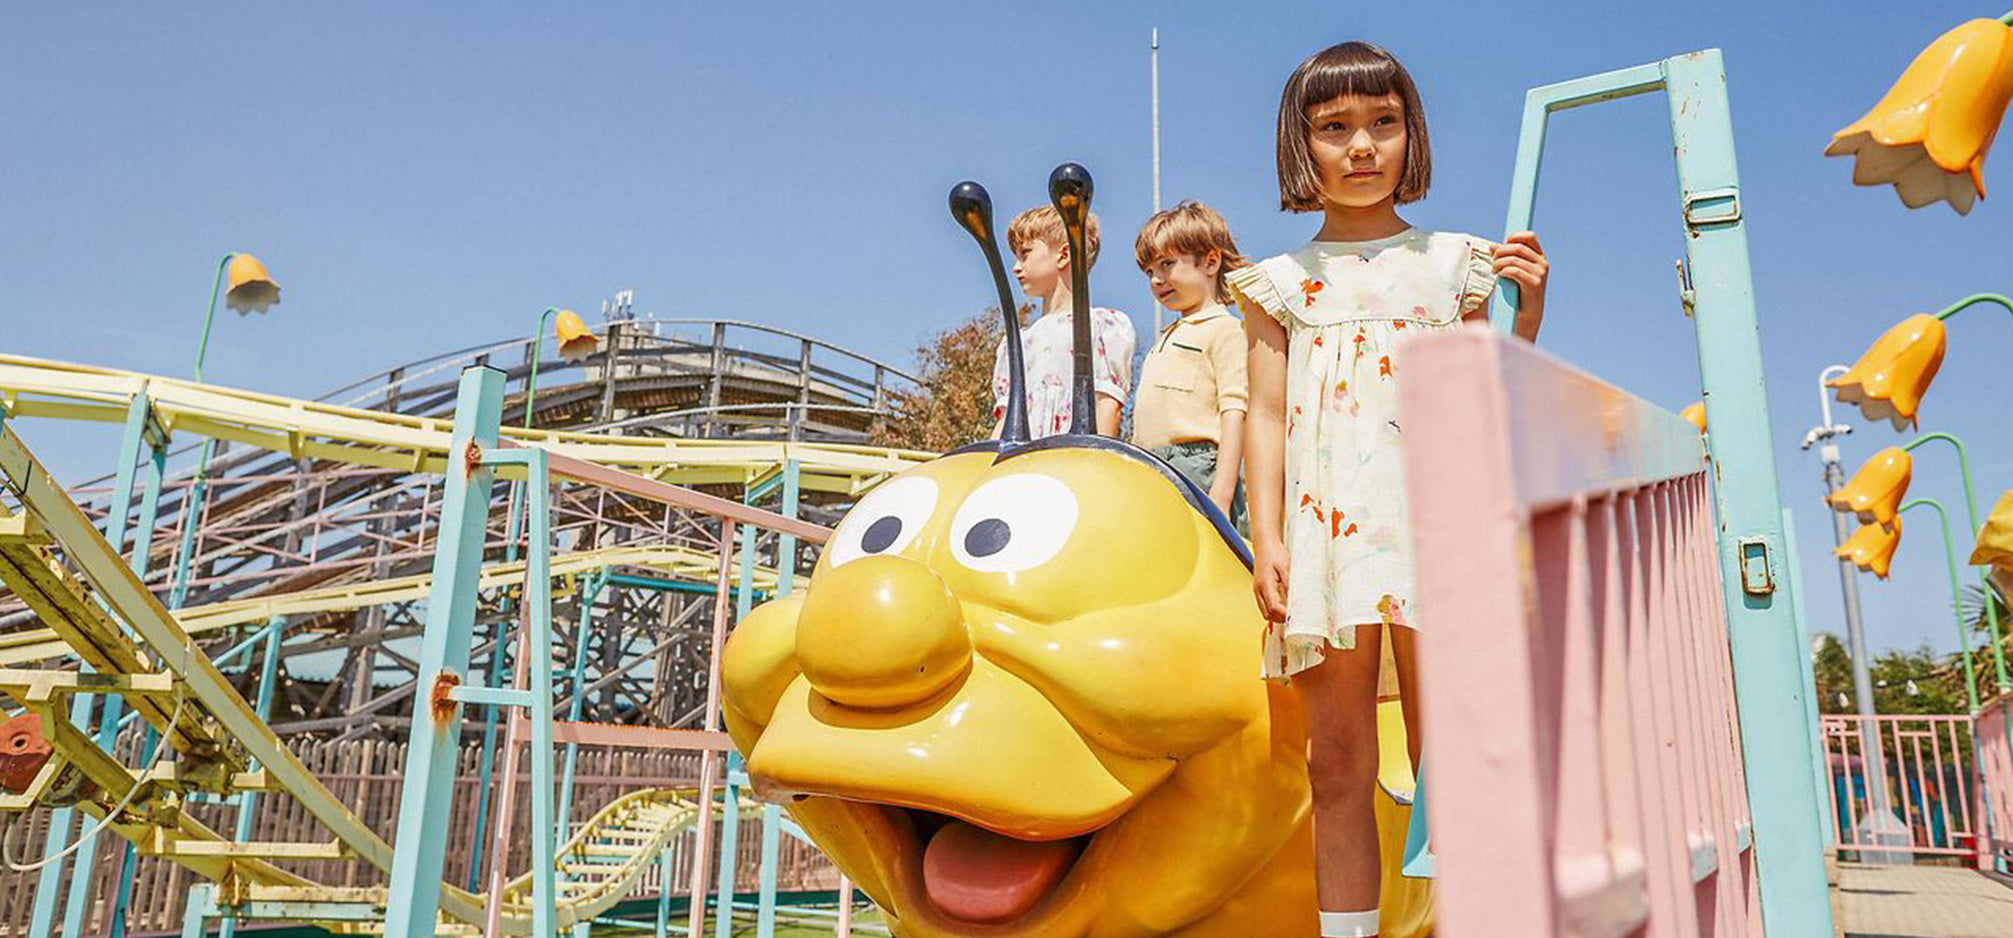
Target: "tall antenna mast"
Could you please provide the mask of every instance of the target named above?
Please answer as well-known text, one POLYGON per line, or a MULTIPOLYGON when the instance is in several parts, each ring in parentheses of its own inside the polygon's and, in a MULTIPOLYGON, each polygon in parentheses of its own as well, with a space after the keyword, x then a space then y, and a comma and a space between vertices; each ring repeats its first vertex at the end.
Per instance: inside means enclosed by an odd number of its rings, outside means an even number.
MULTIPOLYGON (((1159 88, 1158 53, 1158 30, 1156 26, 1151 30, 1150 51, 1151 119, 1152 151, 1152 211, 1157 214, 1161 209, 1159 88)), ((1154 317, 1154 333, 1157 337, 1163 326, 1164 313, 1156 295, 1153 299, 1154 317)))

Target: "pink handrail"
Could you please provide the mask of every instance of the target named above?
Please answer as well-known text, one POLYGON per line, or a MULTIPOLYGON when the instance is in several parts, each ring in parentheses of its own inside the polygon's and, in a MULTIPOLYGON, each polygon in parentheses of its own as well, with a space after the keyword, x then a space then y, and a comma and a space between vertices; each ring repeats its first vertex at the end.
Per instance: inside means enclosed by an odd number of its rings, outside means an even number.
POLYGON ((1477 328, 1413 340, 1399 386, 1418 565, 1426 771, 1438 875, 1437 909, 1442 936, 1731 935, 1760 934, 1744 764, 1735 710, 1708 467, 1696 428, 1525 346, 1477 328))

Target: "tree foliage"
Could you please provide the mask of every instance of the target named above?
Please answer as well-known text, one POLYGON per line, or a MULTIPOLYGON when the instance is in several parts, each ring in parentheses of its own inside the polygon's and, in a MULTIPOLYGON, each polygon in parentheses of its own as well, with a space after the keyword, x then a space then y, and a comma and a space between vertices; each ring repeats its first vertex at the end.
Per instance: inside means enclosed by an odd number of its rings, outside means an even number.
MULTIPOLYGON (((992 380, 996 352, 1004 333, 1004 323, 997 307, 991 307, 952 327, 929 336, 916 348, 918 386, 894 390, 889 395, 890 415, 875 425, 871 438, 874 445, 943 452, 992 436, 994 402, 992 380)), ((1028 309, 1023 308, 1018 311, 1024 324, 1028 309)))
MULTIPOLYGON (((1911 651, 1891 650, 1875 655, 1870 667, 1876 712, 1883 714, 1960 714, 1969 712, 1961 662, 1954 656, 1938 656, 1925 644, 1911 651)), ((1853 681, 1850 657, 1843 643, 1834 635, 1822 632, 1813 644, 1813 672, 1821 713, 1857 713, 1857 695, 1853 681)))

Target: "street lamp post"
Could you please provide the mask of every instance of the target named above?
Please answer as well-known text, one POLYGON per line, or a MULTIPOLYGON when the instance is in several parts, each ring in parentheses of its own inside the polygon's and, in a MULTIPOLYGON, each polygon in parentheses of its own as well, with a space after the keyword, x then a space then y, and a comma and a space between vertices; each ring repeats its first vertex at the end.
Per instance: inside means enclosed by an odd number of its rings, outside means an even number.
MULTIPOLYGON (((1865 639, 1856 568, 1850 560, 1840 557, 1838 565, 1857 710, 1862 750, 1870 778, 1884 778, 1884 762, 1878 740, 1877 709, 1870 673, 1869 649, 1865 639)), ((1852 427, 1834 421, 1827 384, 1830 378, 1849 370, 1845 365, 1833 365, 1824 369, 1819 375, 1819 392, 1822 422, 1808 432, 1802 444, 1804 450, 1820 443, 1819 454, 1824 466, 1823 479, 1827 498, 1836 493, 1845 481, 1840 452, 1834 438, 1852 433, 1852 427)), ((1892 815, 1884 785, 1868 785, 1869 817, 1886 818, 1892 815)), ((1851 535, 1850 525, 1843 514, 1832 511, 1835 547, 1842 549, 1851 535)))

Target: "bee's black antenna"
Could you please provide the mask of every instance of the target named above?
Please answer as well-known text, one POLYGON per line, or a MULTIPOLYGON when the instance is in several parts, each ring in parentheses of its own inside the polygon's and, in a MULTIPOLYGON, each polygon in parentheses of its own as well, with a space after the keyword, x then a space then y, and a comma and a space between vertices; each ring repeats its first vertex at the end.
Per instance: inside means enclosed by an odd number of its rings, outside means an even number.
POLYGON ((954 218, 980 245, 986 257, 995 285, 1000 309, 1005 321, 1005 349, 1008 367, 1009 387, 1001 433, 1002 443, 1025 443, 1031 439, 1026 403, 1026 391, 1019 317, 1009 286, 1003 261, 994 237, 991 200, 986 189, 976 181, 965 181, 954 186, 949 195, 950 211, 954 218))
POLYGON ((1084 167, 1075 163, 1063 163, 1052 172, 1049 183, 1051 201, 1061 217, 1068 245, 1072 294, 1073 332, 1072 411, 1071 434, 1096 434, 1095 394, 1092 370, 1092 334, 1087 279, 1088 264, 1085 252, 1085 231, 1093 190, 1092 177, 1084 167))

